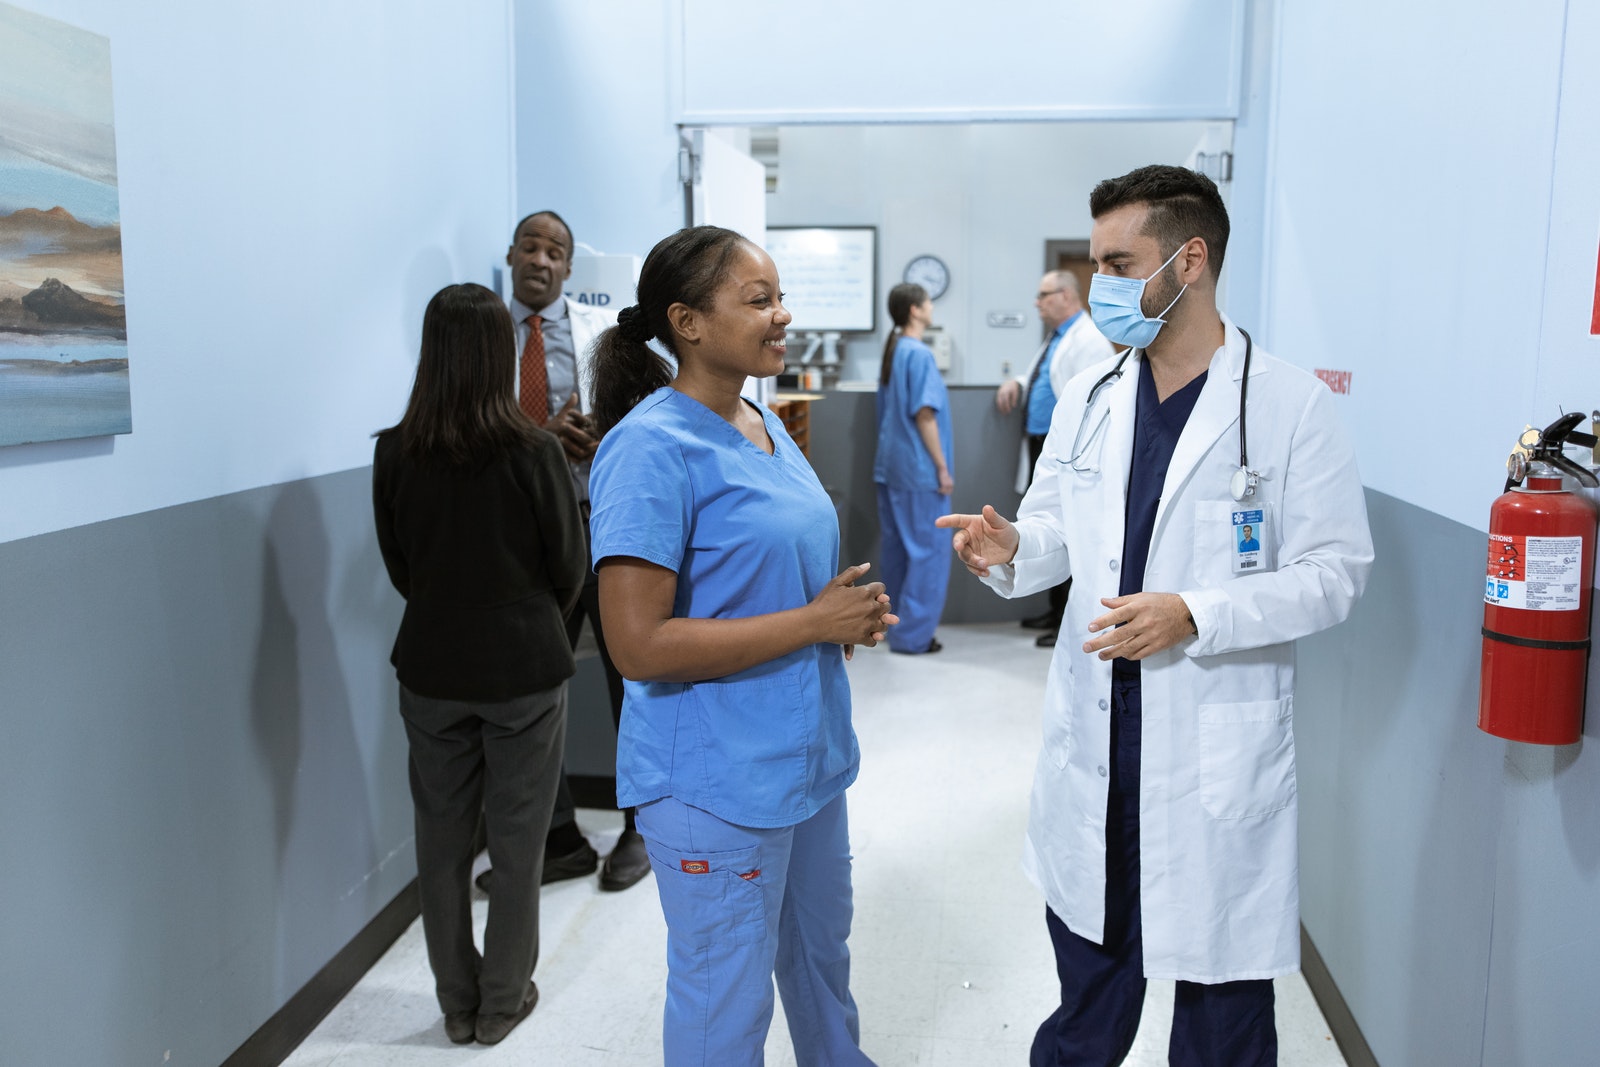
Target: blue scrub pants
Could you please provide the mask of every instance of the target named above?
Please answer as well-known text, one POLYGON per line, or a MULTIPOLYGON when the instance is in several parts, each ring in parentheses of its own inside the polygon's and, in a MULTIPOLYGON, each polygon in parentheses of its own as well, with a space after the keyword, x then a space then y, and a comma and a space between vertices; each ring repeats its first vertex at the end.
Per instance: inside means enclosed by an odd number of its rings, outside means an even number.
POLYGON ((803 823, 774 829, 742 827, 668 797, 637 808, 637 826, 647 845, 668 929, 668 979, 664 1026, 665 1067, 760 1065, 774 1007, 775 971, 799 1067, 872 1065, 859 1048, 858 1011, 848 988, 850 959, 846 943, 853 913, 846 802, 843 793, 803 823))
POLYGON ((936 519, 948 513, 950 498, 934 490, 893 488, 881 483, 876 484, 881 533, 880 565, 893 613, 899 616, 899 624, 888 629, 888 645, 895 652, 922 653, 928 650, 943 611, 951 567, 950 532, 933 526, 936 519))
MULTIPOLYGON (((1030 1053, 1030 1067, 1114 1067, 1124 1061, 1136 1036, 1146 989, 1143 969, 1139 880, 1139 786, 1142 701, 1138 679, 1117 677, 1112 684, 1111 773, 1107 818, 1107 896, 1103 946, 1076 935, 1047 907, 1046 920, 1054 947, 1061 990, 1061 1007, 1039 1027, 1030 1053)), ((1168 1056, 1171 1067, 1271 1067, 1277 1063, 1273 984, 1269 979, 1209 984, 1178 981, 1168 1056)))

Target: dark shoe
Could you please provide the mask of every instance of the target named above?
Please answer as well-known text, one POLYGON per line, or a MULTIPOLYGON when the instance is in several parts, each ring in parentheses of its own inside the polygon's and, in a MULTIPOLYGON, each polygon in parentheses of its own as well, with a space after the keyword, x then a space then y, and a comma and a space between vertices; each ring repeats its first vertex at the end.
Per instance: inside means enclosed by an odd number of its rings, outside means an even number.
POLYGON ((1037 630, 1052 630, 1057 628, 1059 621, 1051 611, 1046 612, 1036 616, 1024 618, 1020 622, 1021 628, 1037 630))
POLYGON ((928 654, 940 652, 944 646, 936 639, 930 639, 930 643, 924 654, 928 654))
POLYGON ((477 1017, 476 1010, 446 1013, 444 1025, 446 1035, 453 1044, 469 1044, 474 1041, 477 1017))
POLYGON ((539 995, 537 985, 530 980, 528 992, 521 1007, 514 1014, 479 1014, 476 1018, 475 1038, 480 1043, 491 1045, 499 1043, 522 1021, 535 1009, 539 995))
MULTIPOLYGON (((598 853, 585 841, 580 847, 565 855, 556 857, 546 856, 543 869, 541 884, 549 884, 553 882, 586 876, 595 872, 599 864, 598 853)), ((492 867, 480 873, 474 881, 475 886, 487 896, 490 892, 492 867)))
POLYGON ((554 882, 587 876, 595 872, 599 866, 599 856, 595 849, 585 840, 581 846, 569 853, 558 856, 545 855, 541 884, 550 884, 554 882))
POLYGON ((1045 648, 1053 648, 1057 643, 1058 634, 1055 630, 1038 637, 1035 642, 1036 647, 1045 648))
POLYGON ((600 889, 607 891, 621 891, 633 886, 650 871, 650 863, 644 840, 637 831, 624 830, 611 853, 607 857, 599 879, 600 889))

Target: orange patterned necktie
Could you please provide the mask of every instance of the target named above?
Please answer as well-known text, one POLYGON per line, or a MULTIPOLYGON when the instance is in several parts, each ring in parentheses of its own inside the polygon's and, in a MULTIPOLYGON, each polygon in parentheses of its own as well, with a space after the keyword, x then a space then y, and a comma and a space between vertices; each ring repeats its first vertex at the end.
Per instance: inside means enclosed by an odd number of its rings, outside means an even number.
POLYGON ((543 426, 549 417, 548 402, 548 376, 541 319, 538 313, 528 316, 529 333, 521 354, 520 367, 519 403, 522 410, 538 424, 543 426))

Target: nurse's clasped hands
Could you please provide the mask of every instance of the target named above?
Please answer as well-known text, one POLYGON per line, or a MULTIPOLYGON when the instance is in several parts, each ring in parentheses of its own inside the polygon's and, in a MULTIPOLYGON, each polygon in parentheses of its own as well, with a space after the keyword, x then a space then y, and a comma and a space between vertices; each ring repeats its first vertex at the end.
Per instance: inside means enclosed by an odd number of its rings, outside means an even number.
POLYGON ((1014 525, 998 514, 992 506, 984 505, 981 514, 952 514, 939 517, 935 522, 936 527, 954 529, 952 547, 969 571, 977 577, 988 577, 990 567, 1008 564, 1014 558, 1019 542, 1019 536, 1014 525))
POLYGON ((842 644, 847 659, 851 658, 855 644, 862 644, 872 647, 885 638, 888 627, 899 623, 899 617, 889 612, 891 601, 882 582, 874 582, 861 586, 853 584, 870 570, 870 562, 848 567, 829 582, 805 609, 813 614, 816 627, 820 635, 818 643, 842 644))

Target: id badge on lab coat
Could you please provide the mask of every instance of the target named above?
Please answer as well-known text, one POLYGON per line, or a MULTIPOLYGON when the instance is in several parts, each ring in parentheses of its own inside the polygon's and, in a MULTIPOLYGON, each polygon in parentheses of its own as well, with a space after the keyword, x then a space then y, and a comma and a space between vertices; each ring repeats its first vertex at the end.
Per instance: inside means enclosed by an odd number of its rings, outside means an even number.
POLYGON ((1231 570, 1236 575, 1250 574, 1272 569, 1263 546, 1269 544, 1268 516, 1264 508, 1250 509, 1235 509, 1231 511, 1232 535, 1231 570))

